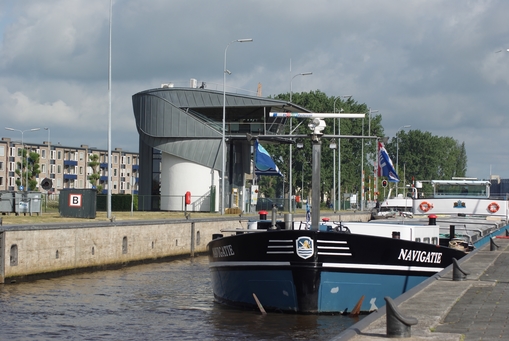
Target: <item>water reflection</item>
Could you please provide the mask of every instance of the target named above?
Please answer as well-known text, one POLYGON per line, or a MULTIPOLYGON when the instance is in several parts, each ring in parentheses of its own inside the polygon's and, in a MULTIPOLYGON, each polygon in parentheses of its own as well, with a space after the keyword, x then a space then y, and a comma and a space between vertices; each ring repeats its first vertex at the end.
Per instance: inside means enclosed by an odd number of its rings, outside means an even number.
POLYGON ((118 270, 81 274, 27 283, 0 285, 0 319, 3 323, 0 329, 0 340, 53 340, 58 339, 81 340, 236 340, 328 340, 358 320, 349 317, 281 314, 271 313, 265 316, 256 311, 245 311, 228 308, 213 302, 207 257, 131 267, 118 270))

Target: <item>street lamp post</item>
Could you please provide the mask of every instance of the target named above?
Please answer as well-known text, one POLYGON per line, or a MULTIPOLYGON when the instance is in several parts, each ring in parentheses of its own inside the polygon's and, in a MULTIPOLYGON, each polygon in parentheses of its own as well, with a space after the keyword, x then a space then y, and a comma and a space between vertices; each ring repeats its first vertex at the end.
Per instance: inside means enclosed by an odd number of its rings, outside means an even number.
MULTIPOLYGON (((292 144, 290 144, 289 148, 289 212, 293 211, 292 187, 292 144)), ((292 82, 293 84, 293 79, 298 76, 303 76, 312 75, 312 72, 303 72, 305 73, 300 73, 295 75, 292 77, 290 85, 291 85, 290 90, 290 102, 292 102, 292 97, 293 89, 292 82)), ((290 117, 290 136, 292 133, 292 117, 290 117)), ((284 191, 283 193, 283 198, 284 196, 284 191)))
MULTIPOLYGON (((340 211, 342 206, 340 205, 341 201, 340 197, 341 193, 341 184, 340 186, 341 178, 341 161, 340 142, 340 138, 338 137, 337 145, 338 155, 338 180, 337 184, 338 184, 337 206, 337 210, 340 211)), ((333 184, 334 184, 333 193, 336 193, 335 183, 336 183, 335 175, 336 177, 335 166, 335 148, 333 151, 333 163, 334 167, 333 172, 334 177, 333 184)), ((337 100, 341 98, 349 99, 353 96, 349 95, 340 96, 336 97, 333 104, 333 113, 336 113, 335 106, 337 100)), ((340 118, 338 118, 338 135, 340 135, 340 118)), ((336 197, 334 194, 334 212, 336 209, 336 197)), ((334 120, 333 131, 335 135, 335 122, 334 120)), ((340 108, 340 113, 342 110, 340 108)))
MULTIPOLYGON (((51 152, 50 141, 50 128, 48 127, 43 128, 48 131, 48 147, 49 153, 51 152)), ((48 161, 50 158, 51 157, 48 157, 48 161)))
MULTIPOLYGON (((377 110, 373 110, 370 108, 369 107, 368 118, 368 136, 372 137, 371 136, 371 130, 370 126, 371 120, 371 115, 372 113, 376 113, 379 111, 377 110)), ((377 169, 374 169, 374 190, 376 193, 377 181, 377 173, 375 170, 377 169)), ((369 192, 370 194, 369 198, 371 201, 371 192, 369 192)), ((369 160, 370 162, 372 161, 370 160, 369 160)), ((376 161, 376 156, 375 159, 376 161)), ((368 154, 369 156, 369 153, 368 154)))
POLYGON ((360 203, 360 211, 363 211, 364 205, 364 137, 363 139, 364 133, 364 118, 362 118, 362 129, 361 150, 361 176, 360 195, 360 199, 359 197, 360 203))
POLYGON ((226 160, 226 146, 225 137, 226 103, 226 90, 225 86, 226 82, 226 74, 232 74, 227 68, 227 50, 231 43, 237 42, 241 43, 246 42, 252 42, 254 39, 249 38, 247 39, 239 39, 231 41, 225 48, 224 57, 223 82, 223 106, 222 129, 222 161, 221 192, 221 215, 225 215, 225 182, 226 160))
MULTIPOLYGON (((4 128, 7 130, 20 132, 21 134, 21 141, 22 149, 24 149, 24 134, 25 132, 34 131, 40 130, 40 128, 34 128, 26 130, 20 130, 12 128, 6 127, 4 128)), ((25 191, 27 191, 28 183, 28 151, 26 151, 26 165, 27 169, 26 174, 25 191)), ((21 161, 20 174, 20 185, 22 188, 23 170, 22 163, 21 161)), ((23 161, 23 156, 21 152, 21 157, 23 161)))
MULTIPOLYGON (((401 130, 404 128, 409 128, 412 126, 410 125, 406 125, 399 127, 396 133, 397 150, 396 165, 396 171, 399 177, 399 134, 398 134, 400 130, 401 130)), ((398 181, 396 184, 396 198, 398 194, 398 181)))

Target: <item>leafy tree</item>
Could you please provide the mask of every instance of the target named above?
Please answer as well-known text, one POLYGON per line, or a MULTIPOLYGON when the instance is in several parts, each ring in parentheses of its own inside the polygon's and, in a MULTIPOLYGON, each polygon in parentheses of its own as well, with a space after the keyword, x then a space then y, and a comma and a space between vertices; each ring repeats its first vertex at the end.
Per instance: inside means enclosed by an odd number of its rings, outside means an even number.
MULTIPOLYGON (((360 188, 360 177, 362 165, 362 144, 364 141, 364 167, 366 174, 373 171, 373 162, 376 158, 376 139, 342 138, 340 143, 341 163, 341 192, 357 192, 360 188)), ((369 108, 364 104, 359 104, 351 98, 345 101, 336 97, 329 97, 324 93, 318 90, 307 93, 292 93, 292 102, 309 110, 315 112, 332 113, 335 106, 336 112, 367 113, 369 108)), ((289 182, 289 149, 288 145, 283 145, 264 143, 264 146, 271 155, 285 177, 283 187, 283 178, 263 176, 259 183, 261 193, 268 197, 275 197, 288 196, 289 182)), ((297 149, 294 144, 292 159, 292 186, 295 194, 306 198, 310 196, 312 174, 311 170, 312 144, 307 138, 302 140, 305 148, 297 149)), ((374 115, 361 119, 340 119, 341 135, 362 136, 363 131, 365 136, 383 134, 383 128, 381 124, 381 115, 374 115)), ((337 173, 338 154, 336 153, 336 165, 334 165, 333 158, 334 151, 329 148, 330 139, 322 138, 322 165, 321 173, 322 201, 326 198, 331 198, 338 195, 332 192, 334 177, 337 173)), ((308 122, 300 119, 292 119, 292 125, 295 134, 309 134, 308 122)), ((337 134, 338 119, 326 119, 325 135, 337 134)), ((273 97, 282 100, 289 100, 289 94, 283 94, 273 97)))
MULTIPOLYGON (((387 149, 395 165, 402 183, 410 184, 412 179, 419 180, 445 180, 454 177, 465 177, 467 160, 466 152, 464 143, 459 142, 450 137, 444 137, 434 136, 429 132, 423 132, 419 130, 411 130, 407 132, 401 130, 387 145, 387 149)), ((425 191, 430 189, 425 187, 425 191)))
POLYGON ((33 191, 37 189, 37 182, 36 177, 40 174, 39 158, 39 154, 33 152, 29 152, 25 149, 21 149, 21 161, 17 161, 17 168, 14 172, 19 176, 15 183, 18 187, 22 185, 27 190, 33 191), (27 152, 28 154, 28 161, 27 158, 27 152), (27 179, 28 181, 28 187, 27 184, 27 179))
POLYGON ((28 165, 28 190, 29 190, 33 191, 37 189, 37 182, 36 178, 39 176, 40 170, 40 166, 39 162, 40 158, 39 154, 35 152, 30 152, 29 154, 28 165))
MULTIPOLYGON (((385 147, 397 169, 401 180, 399 187, 411 183, 412 180, 450 179, 454 177, 464 177, 467 171, 467 155, 464 144, 457 141, 450 137, 433 136, 430 132, 415 130, 404 131, 400 130, 396 136, 389 139, 385 147)), ((359 138, 363 136, 385 137, 381 114, 368 115, 363 119, 340 119, 341 136, 355 136, 350 138, 341 138, 340 146, 341 164, 341 193, 359 193, 361 188, 361 168, 365 170, 365 185, 374 174, 377 157, 377 139, 359 138)), ((313 112, 333 112, 335 106, 336 112, 368 113, 369 109, 366 104, 360 104, 351 98, 345 101, 331 97, 318 90, 307 93, 292 93, 292 102, 313 112)), ((285 177, 266 176, 259 179, 260 192, 267 197, 288 197, 289 185, 289 145, 269 143, 264 141, 263 145, 271 155, 285 177)), ((302 140, 304 147, 298 150, 294 144, 292 159, 292 185, 295 195, 301 195, 304 199, 310 196, 312 174, 311 173, 311 142, 307 138, 302 140)), ((334 176, 333 151, 328 147, 330 142, 328 138, 322 138, 321 188, 323 200, 338 194, 332 192, 334 176)), ((292 128, 295 134, 309 134, 307 122, 299 119, 292 119, 292 128)), ((325 135, 337 134, 337 119, 326 119, 325 135)), ((275 95, 274 99, 289 100, 290 93, 275 95)), ((336 177, 337 175, 337 155, 336 153, 336 177)), ((288 123, 286 133, 290 133, 288 123)), ((382 188, 380 182, 377 188, 382 188)))
POLYGON ((99 169, 100 162, 99 161, 99 155, 95 154, 92 154, 89 158, 88 166, 92 168, 92 174, 89 175, 88 179, 91 185, 96 187, 98 193, 102 193, 102 186, 97 184, 100 178, 99 169))

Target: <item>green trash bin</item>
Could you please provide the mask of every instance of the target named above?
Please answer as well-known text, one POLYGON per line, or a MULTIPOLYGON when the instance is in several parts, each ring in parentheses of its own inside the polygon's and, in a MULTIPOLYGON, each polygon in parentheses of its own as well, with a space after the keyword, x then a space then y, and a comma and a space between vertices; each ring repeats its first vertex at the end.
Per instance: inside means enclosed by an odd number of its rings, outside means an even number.
POLYGON ((59 206, 60 216, 64 217, 83 218, 95 219, 96 215, 97 193, 97 189, 65 189, 60 191, 59 198, 59 206))

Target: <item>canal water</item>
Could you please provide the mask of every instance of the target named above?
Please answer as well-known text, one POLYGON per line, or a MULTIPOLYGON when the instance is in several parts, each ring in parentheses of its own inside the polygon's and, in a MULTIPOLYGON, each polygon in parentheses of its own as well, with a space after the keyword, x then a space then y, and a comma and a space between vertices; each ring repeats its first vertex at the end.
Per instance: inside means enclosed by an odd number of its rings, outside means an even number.
POLYGON ((24 283, 0 285, 0 340, 148 340, 329 340, 360 319, 346 316, 299 315, 272 313, 263 316, 257 311, 247 311, 228 308, 213 302, 207 257, 127 267, 119 270, 93 272, 24 283))

